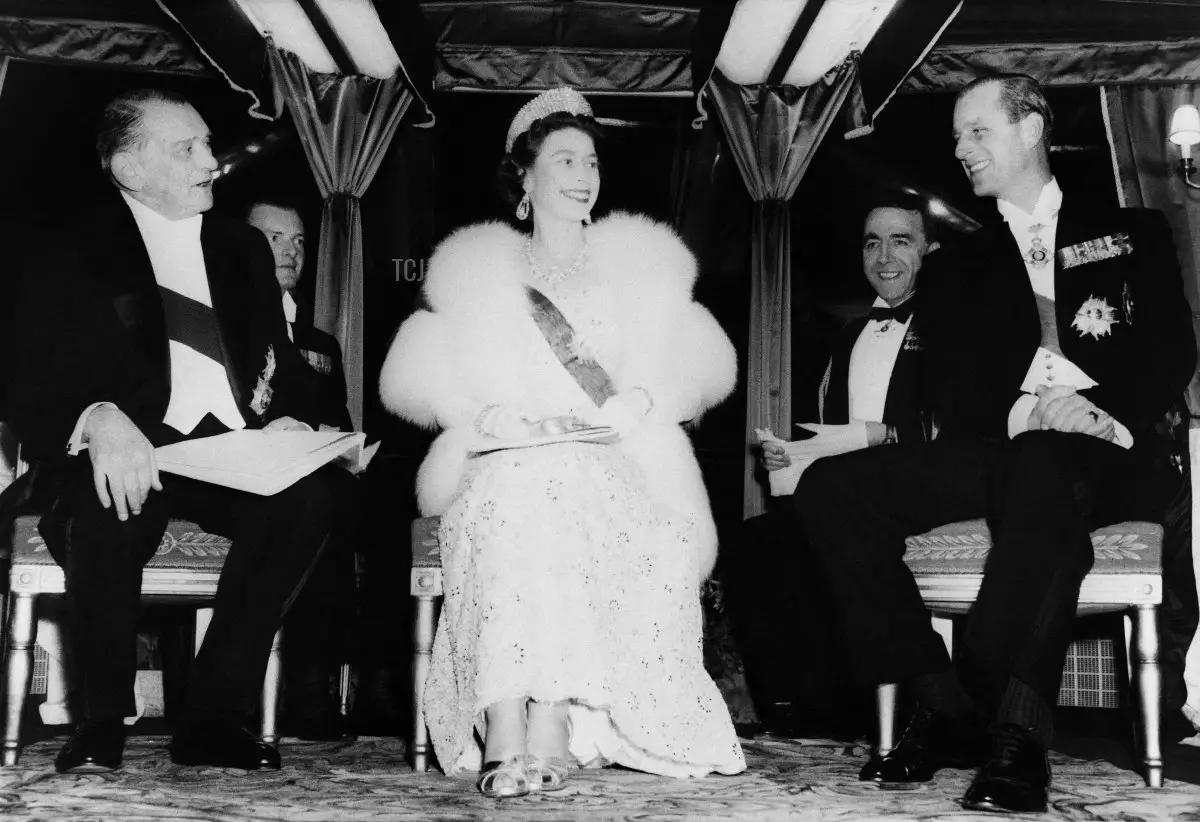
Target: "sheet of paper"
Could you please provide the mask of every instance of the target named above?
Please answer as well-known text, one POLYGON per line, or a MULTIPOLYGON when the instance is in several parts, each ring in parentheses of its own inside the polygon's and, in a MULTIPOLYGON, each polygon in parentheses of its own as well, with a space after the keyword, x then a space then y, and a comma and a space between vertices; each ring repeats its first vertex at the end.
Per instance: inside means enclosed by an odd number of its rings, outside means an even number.
POLYGON ((381 440, 358 449, 352 449, 335 458, 335 464, 356 475, 365 472, 381 446, 382 441, 381 440))
POLYGON ((205 438, 185 441, 154 449, 159 470, 202 481, 262 495, 274 495, 326 464, 349 452, 359 461, 366 434, 316 431, 268 431, 243 429, 205 438))
POLYGON ((784 468, 768 472, 768 479, 772 496, 789 496, 794 492, 803 473, 818 457, 804 452, 801 442, 790 442, 780 439, 768 429, 755 429, 760 443, 771 442, 781 443, 790 461, 790 465, 784 468))
POLYGON ((472 453, 481 454, 502 450, 535 447, 559 443, 582 442, 601 444, 610 444, 618 440, 619 436, 615 430, 606 426, 594 426, 554 435, 546 435, 517 439, 500 439, 489 437, 480 438, 470 449, 472 453))

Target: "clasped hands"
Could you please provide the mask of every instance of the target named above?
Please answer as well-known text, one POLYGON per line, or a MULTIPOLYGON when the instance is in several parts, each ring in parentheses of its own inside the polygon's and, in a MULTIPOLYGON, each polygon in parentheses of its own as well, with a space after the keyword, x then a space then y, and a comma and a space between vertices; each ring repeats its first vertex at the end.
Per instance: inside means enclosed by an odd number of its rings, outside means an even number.
POLYGON ((640 388, 633 388, 610 397, 601 407, 583 417, 571 415, 559 415, 541 418, 510 406, 493 406, 485 409, 476 421, 476 429, 482 434, 500 439, 514 439, 561 434, 592 426, 606 426, 612 428, 620 437, 624 437, 642 421, 653 405, 648 392, 640 388))
POLYGON ((1052 430, 1069 433, 1082 433, 1112 442, 1116 437, 1115 419, 1085 397, 1079 394, 1073 386, 1055 386, 1039 385, 1035 391, 1038 401, 1027 420, 1027 430, 1052 430))

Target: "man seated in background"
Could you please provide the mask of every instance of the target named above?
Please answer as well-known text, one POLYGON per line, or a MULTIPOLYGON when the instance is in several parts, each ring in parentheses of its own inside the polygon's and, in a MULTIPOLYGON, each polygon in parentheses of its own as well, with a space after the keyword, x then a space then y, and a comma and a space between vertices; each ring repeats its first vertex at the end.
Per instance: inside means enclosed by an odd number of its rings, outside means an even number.
MULTIPOLYGON (((304 271, 306 239, 304 223, 299 210, 281 201, 259 198, 248 209, 246 221, 267 236, 275 258, 275 275, 281 289, 284 312, 290 337, 312 369, 323 376, 331 402, 344 410, 347 396, 341 349, 336 339, 313 325, 311 311, 301 314, 297 301, 297 287, 304 271)), ((337 426, 344 431, 354 430, 348 410, 337 426)))
MULTIPOLYGON (((873 703, 869 689, 853 684, 838 621, 832 619, 833 603, 789 505, 746 521, 737 537, 722 550, 722 579, 728 591, 732 625, 743 657, 754 702, 765 731, 783 736, 828 736, 854 738, 870 729, 873 703)), ((901 442, 921 441, 930 436, 931 411, 923 366, 926 345, 921 332, 926 320, 917 281, 929 254, 940 248, 921 199, 896 193, 878 198, 867 214, 862 230, 862 270, 877 296, 868 316, 850 323, 838 337, 822 381, 815 437, 793 443, 771 440, 763 443, 763 464, 773 476, 773 493, 779 495, 782 473, 792 468, 791 454, 799 458, 901 442)))
MULTIPOLYGON (((280 725, 283 733, 309 740, 339 739, 350 730, 332 696, 331 684, 341 663, 348 661, 354 634, 386 636, 403 631, 402 620, 379 600, 391 600, 395 589, 389 586, 382 598, 380 581, 364 581, 361 604, 355 597, 355 546, 392 546, 386 541, 364 538, 362 521, 370 478, 361 479, 355 501, 343 515, 344 520, 335 531, 335 538, 288 615, 284 635, 285 711, 280 725), (360 604, 363 611, 361 619, 356 612, 360 604)), ((313 326, 311 312, 300 311, 296 297, 306 261, 306 232, 299 209, 281 200, 262 198, 255 200, 247 211, 246 221, 266 235, 275 257, 275 276, 281 291, 288 333, 304 360, 317 375, 329 403, 341 409, 336 426, 346 432, 354 429, 346 404, 347 390, 340 346, 333 336, 313 326)), ((383 659, 393 655, 379 649, 388 642, 361 641, 354 729, 367 733, 393 735, 400 731, 390 675, 385 675, 383 659)))

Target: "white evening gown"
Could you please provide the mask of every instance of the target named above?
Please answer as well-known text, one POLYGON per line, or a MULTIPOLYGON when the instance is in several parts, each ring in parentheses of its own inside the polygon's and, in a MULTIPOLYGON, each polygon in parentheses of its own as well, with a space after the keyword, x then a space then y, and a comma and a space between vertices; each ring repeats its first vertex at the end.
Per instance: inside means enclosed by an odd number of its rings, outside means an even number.
POLYGON ((570 700, 570 752, 575 763, 588 768, 614 763, 638 770, 677 777, 744 771, 745 761, 723 698, 702 664, 702 620, 692 522, 672 515, 649 498, 638 465, 614 447, 596 444, 563 444, 494 453, 473 459, 455 501, 442 517, 440 533, 445 596, 423 701, 435 751, 446 773, 480 769, 485 707, 499 700, 524 696, 546 701, 570 700))

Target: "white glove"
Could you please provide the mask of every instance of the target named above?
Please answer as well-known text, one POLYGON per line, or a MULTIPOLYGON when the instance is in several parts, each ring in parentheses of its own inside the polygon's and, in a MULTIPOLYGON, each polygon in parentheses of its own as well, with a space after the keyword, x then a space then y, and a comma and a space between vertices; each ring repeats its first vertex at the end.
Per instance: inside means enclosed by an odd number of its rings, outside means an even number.
POLYGON ((847 424, 833 425, 810 423, 799 423, 797 427, 814 432, 814 437, 789 443, 785 446, 786 453, 793 458, 812 459, 846 453, 866 448, 869 444, 866 421, 855 420, 847 424))
POLYGON ((531 427, 535 421, 531 420, 512 407, 495 405, 486 407, 476 420, 475 425, 477 432, 482 435, 503 439, 522 439, 531 436, 531 427))
POLYGON ((609 398, 591 417, 590 421, 592 425, 612 427, 622 439, 644 419, 652 406, 652 401, 645 389, 635 388, 627 391, 623 391, 609 398))

